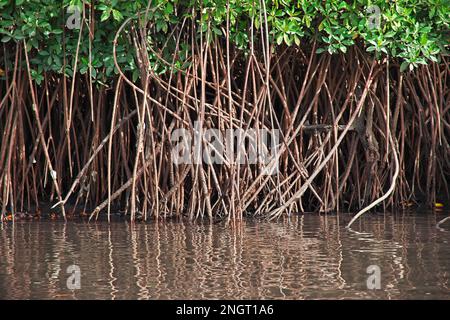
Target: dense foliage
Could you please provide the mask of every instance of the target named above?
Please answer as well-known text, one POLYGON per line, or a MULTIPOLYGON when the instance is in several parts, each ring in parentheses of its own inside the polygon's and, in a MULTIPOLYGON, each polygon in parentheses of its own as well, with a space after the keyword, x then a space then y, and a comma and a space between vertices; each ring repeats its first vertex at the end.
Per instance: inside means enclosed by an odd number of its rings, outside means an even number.
MULTIPOLYGON (((256 39, 260 36, 266 21, 270 32, 271 42, 277 46, 301 45, 317 38, 319 45, 316 52, 345 53, 349 47, 359 43, 378 57, 388 54, 392 57, 400 58, 403 70, 432 61, 437 61, 449 44, 449 14, 450 8, 448 0, 325 0, 266 0, 264 4, 259 0, 152 0, 148 11, 149 39, 156 47, 165 48, 165 55, 171 57, 176 40, 172 32, 180 32, 182 22, 192 22, 183 30, 187 36, 195 26, 195 34, 211 40, 216 38, 223 39, 226 31, 227 9, 229 3, 230 39, 234 47, 243 51, 249 50, 252 34, 256 39), (379 21, 377 15, 379 9, 379 21)), ((3 43, 26 41, 27 49, 32 52, 32 76, 39 83, 43 78, 41 73, 51 71, 72 76, 79 38, 79 52, 76 69, 82 74, 88 73, 91 60, 91 75, 98 82, 105 82, 115 73, 112 55, 112 42, 116 32, 125 19, 144 11, 148 4, 147 0, 124 1, 114 0, 84 1, 80 0, 0 0, 0 38, 3 43), (74 14, 72 5, 81 9, 82 28, 68 29, 66 23, 74 14)), ((129 38, 122 37, 118 45, 119 61, 124 70, 132 71, 134 80, 139 76, 133 52, 129 47, 132 43, 129 38)), ((184 36, 176 59, 183 64, 183 52, 187 52, 191 41, 184 36)), ((14 60, 10 57, 4 64, 10 64, 14 60)), ((165 68, 158 70, 164 72, 165 68)))

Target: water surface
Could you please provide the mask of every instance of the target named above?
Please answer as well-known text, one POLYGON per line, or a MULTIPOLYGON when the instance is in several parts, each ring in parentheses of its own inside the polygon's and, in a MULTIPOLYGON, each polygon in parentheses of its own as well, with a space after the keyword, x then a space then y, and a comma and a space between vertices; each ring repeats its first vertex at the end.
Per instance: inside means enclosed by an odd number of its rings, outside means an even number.
POLYGON ((125 222, 108 223, 62 222, 19 222, 0 226, 0 299, 265 299, 343 299, 347 298, 414 299, 450 299, 450 224, 440 230, 435 227, 437 221, 446 215, 422 214, 387 214, 361 218, 350 231, 344 229, 349 216, 323 215, 302 215, 276 222, 245 221, 234 226, 173 222, 138 224, 132 225, 125 222), (381 290, 367 289, 367 268, 371 265, 380 266, 381 290), (77 265, 81 272, 81 290, 67 289, 67 267, 77 265))

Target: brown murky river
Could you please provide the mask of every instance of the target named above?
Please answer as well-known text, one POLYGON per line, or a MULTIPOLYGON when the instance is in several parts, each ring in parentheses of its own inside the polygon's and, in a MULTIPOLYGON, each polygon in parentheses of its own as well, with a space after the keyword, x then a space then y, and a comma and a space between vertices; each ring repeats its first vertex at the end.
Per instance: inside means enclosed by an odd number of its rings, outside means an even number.
POLYGON ((409 299, 450 299, 450 223, 443 224, 441 230, 435 227, 437 221, 446 216, 442 214, 418 214, 376 215, 364 217, 353 226, 353 231, 344 229, 349 216, 302 215, 276 222, 245 221, 233 227, 217 224, 198 224, 174 222, 139 224, 98 222, 89 224, 82 222, 18 222, 14 225, 6 224, 0 227, 0 299, 208 299, 212 298, 231 299, 337 299, 354 298, 409 299))

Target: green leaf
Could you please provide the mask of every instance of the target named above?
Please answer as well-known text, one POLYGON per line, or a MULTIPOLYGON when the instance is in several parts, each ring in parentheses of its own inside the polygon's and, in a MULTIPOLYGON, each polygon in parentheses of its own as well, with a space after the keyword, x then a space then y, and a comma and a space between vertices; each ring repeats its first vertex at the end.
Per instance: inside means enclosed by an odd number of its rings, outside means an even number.
POLYGON ((404 72, 408 67, 409 66, 409 62, 407 61, 405 61, 401 63, 400 68, 400 72, 404 72))
POLYGON ((339 10, 343 9, 348 7, 348 5, 345 1, 341 1, 341 2, 338 7, 339 10))
POLYGON ((316 50, 317 55, 318 54, 319 54, 323 52, 327 51, 327 49, 323 47, 319 48, 316 50))
POLYGON ((97 6, 97 9, 101 11, 105 11, 110 9, 109 7, 104 4, 101 4, 97 6))
POLYGON ((113 9, 112 12, 114 20, 119 21, 121 21, 123 19, 123 15, 117 10, 113 9))
POLYGON ((292 43, 292 41, 288 34, 284 34, 284 41, 289 47, 292 43))
POLYGON ((167 15, 169 15, 173 13, 174 9, 174 8, 171 2, 168 2, 166 5, 164 12, 167 15))
POLYGON ((283 41, 283 34, 279 34, 276 40, 277 44, 277 45, 281 45, 281 44, 283 41))
POLYGON ((101 16, 101 20, 102 22, 108 20, 110 16, 111 12, 111 10, 107 10, 103 12, 101 16))
POLYGON ((134 69, 136 70, 133 70, 132 74, 132 78, 133 82, 136 82, 137 81, 139 77, 139 73, 138 69, 134 69))

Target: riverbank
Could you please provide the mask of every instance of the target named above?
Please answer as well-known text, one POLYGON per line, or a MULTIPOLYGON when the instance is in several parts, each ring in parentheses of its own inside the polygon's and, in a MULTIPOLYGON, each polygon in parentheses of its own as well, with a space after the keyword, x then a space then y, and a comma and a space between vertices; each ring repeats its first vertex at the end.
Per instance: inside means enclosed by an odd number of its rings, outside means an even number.
POLYGON ((204 11, 195 1, 190 8, 171 0, 164 0, 154 8, 146 0, 85 7, 78 30, 67 26, 60 1, 50 1, 43 12, 35 2, 3 3, 2 19, 4 23, 0 60, 5 62, 0 82, 0 215, 4 218, 13 212, 30 212, 42 202, 53 202, 50 211, 64 218, 69 203, 86 204, 93 209, 87 214, 111 219, 113 212, 128 212, 132 221, 142 215, 144 220, 186 216, 190 219, 214 219, 239 220, 248 215, 276 219, 294 212, 355 212, 357 218, 373 210, 398 210, 419 202, 430 208, 450 197, 450 73, 448 51, 448 6, 446 2, 408 0, 404 2, 368 1, 304 1, 295 5, 289 1, 272 1, 210 2, 204 11), (367 10, 377 4, 380 10, 380 25, 374 26, 367 10))

